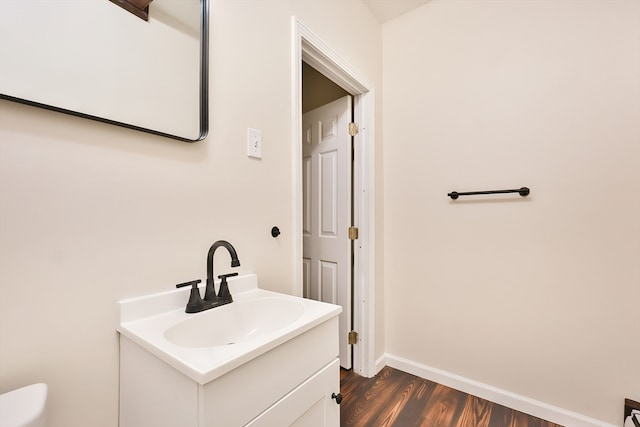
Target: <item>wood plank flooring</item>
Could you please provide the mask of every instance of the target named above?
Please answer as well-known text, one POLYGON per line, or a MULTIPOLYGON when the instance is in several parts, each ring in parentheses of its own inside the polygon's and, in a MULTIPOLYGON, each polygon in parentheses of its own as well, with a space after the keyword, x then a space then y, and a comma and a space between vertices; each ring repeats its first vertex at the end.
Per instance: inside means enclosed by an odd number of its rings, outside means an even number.
POLYGON ((360 427, 409 427, 413 426, 432 427, 563 427, 556 424, 539 419, 508 408, 389 367, 384 367, 375 378, 364 378, 350 371, 341 370, 341 391, 343 398, 341 405, 341 427, 355 426, 360 427))

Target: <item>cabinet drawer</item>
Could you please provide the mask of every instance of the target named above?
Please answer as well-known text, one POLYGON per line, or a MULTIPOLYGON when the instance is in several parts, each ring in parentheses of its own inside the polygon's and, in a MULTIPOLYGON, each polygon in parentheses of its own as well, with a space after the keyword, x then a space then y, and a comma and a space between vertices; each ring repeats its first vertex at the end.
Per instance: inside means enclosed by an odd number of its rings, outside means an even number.
POLYGON ((331 397, 332 393, 339 393, 339 359, 335 360, 306 381, 275 404, 247 425, 247 427, 263 427, 284 426, 317 427, 324 426, 328 427, 339 426, 340 420, 339 405, 331 397))

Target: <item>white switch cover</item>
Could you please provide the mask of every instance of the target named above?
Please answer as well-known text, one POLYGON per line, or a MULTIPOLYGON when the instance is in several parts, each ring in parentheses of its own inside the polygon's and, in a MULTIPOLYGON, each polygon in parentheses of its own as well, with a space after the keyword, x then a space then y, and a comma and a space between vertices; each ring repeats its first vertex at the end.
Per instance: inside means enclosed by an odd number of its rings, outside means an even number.
POLYGON ((262 158, 262 150, 261 135, 261 131, 256 129, 248 128, 247 131, 247 156, 257 158, 262 158))

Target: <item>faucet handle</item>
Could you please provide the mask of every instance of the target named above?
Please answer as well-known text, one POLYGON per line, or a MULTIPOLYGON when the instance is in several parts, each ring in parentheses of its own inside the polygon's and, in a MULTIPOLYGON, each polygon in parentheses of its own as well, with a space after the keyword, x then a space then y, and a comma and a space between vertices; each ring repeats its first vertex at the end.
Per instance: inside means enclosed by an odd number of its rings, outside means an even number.
POLYGON ((196 287, 200 282, 201 284, 201 280, 194 280, 196 281, 192 281, 181 283, 176 285, 176 288, 179 288, 188 286, 192 285, 190 286, 196 287))
POLYGON ((218 277, 221 281, 218 293, 218 297, 221 301, 222 304, 230 303, 234 301, 233 300, 228 287, 227 278, 237 276, 238 272, 234 273, 219 275, 218 277))
POLYGON ((177 284, 176 287, 177 288, 185 287, 191 285, 192 287, 190 294, 189 300, 186 307, 185 312, 188 313, 194 313, 202 311, 204 309, 204 305, 198 288, 198 284, 202 281, 200 280, 193 281, 177 284))

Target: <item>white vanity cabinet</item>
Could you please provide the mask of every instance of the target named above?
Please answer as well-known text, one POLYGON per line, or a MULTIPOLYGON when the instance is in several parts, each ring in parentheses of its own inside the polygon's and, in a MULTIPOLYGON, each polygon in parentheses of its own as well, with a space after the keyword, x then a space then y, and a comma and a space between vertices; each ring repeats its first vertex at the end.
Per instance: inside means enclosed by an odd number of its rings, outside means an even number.
POLYGON ((260 427, 302 426, 306 427, 325 426, 340 426, 339 406, 331 394, 339 394, 338 319, 336 315, 250 360, 242 363, 216 378, 203 384, 191 378, 125 336, 120 334, 120 427, 222 427, 245 426, 260 427))

